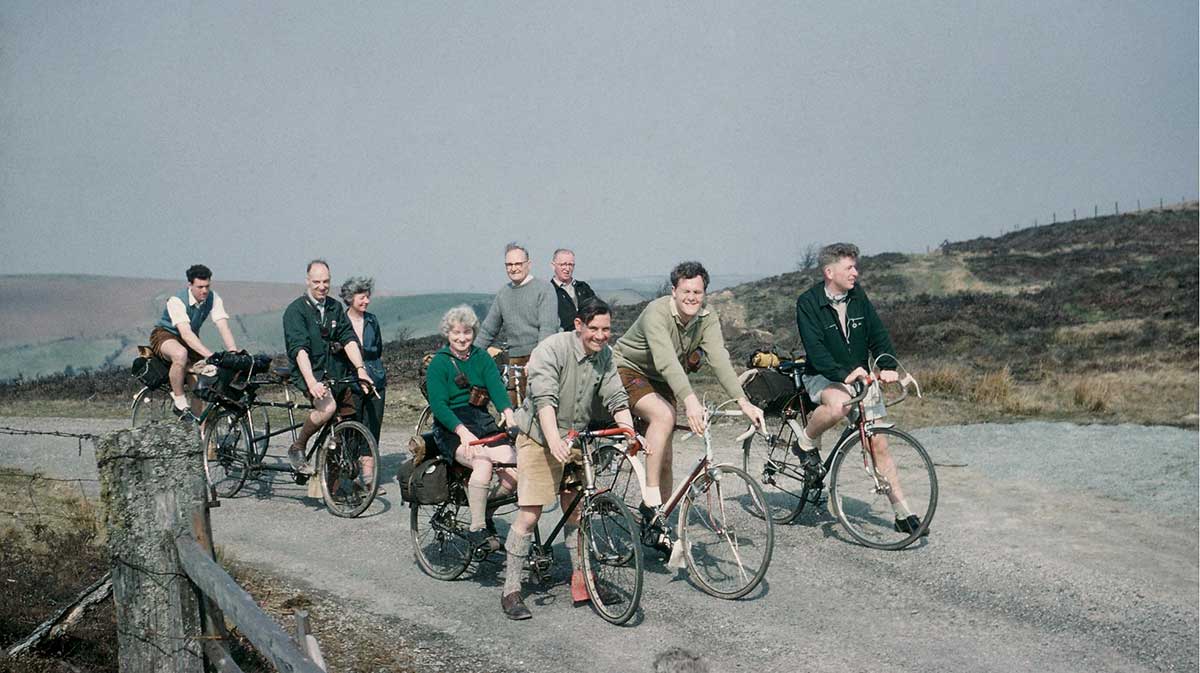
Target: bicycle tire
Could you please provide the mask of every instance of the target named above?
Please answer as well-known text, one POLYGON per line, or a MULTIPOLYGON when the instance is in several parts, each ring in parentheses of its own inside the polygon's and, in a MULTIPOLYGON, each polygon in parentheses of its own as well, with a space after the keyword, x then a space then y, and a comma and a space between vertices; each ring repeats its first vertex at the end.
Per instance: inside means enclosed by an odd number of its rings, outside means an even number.
POLYGON ((206 479, 219 497, 232 498, 240 491, 247 477, 248 460, 253 460, 250 426, 244 414, 227 408, 220 408, 206 419, 202 442, 206 479))
POLYGON ((366 510, 376 496, 380 464, 377 445, 369 430, 358 421, 343 421, 336 424, 322 443, 318 455, 318 470, 323 498, 330 513, 342 518, 354 518, 366 510), (374 466, 369 481, 361 480, 361 467, 359 459, 368 456, 372 458, 374 466))
POLYGON ((131 426, 136 428, 157 421, 174 419, 173 405, 168 388, 162 387, 155 388, 143 387, 135 396, 131 408, 131 426))
POLYGON ((469 508, 452 497, 450 501, 434 505, 411 504, 410 534, 415 560, 423 572, 436 579, 450 581, 459 577, 469 567, 473 554, 472 546, 466 536, 470 522, 469 508))
POLYGON ((921 524, 917 531, 898 531, 895 522, 895 514, 887 491, 892 480, 882 473, 883 489, 877 488, 875 480, 865 467, 860 437, 856 432, 839 445, 829 476, 830 503, 836 517, 853 539, 868 547, 884 550, 900 550, 910 545, 925 533, 936 511, 938 492, 937 478, 933 463, 925 449, 915 438, 900 430, 880 427, 867 429, 868 437, 885 436, 888 441, 888 449, 896 469, 896 476, 909 509, 920 518, 921 524))
MULTIPOLYGON (((772 520, 776 523, 785 524, 794 520, 803 509, 805 489, 804 475, 800 460, 791 450, 794 434, 787 423, 782 423, 779 433, 768 438, 755 434, 744 440, 742 450, 742 469, 748 474, 758 478, 763 490, 765 504, 772 520)), ((755 515, 761 514, 762 510, 754 510, 755 515)))
POLYGON ((593 610, 608 622, 619 625, 628 621, 638 610, 643 587, 643 557, 636 524, 627 506, 612 493, 602 493, 589 499, 580 520, 579 551, 582 560, 586 586, 593 610))
POLYGON ((247 414, 249 418, 253 441, 254 465, 261 464, 269 448, 271 427, 269 408, 262 406, 256 407, 252 406, 247 414))
POLYGON ((755 588, 765 576, 772 556, 774 539, 774 522, 765 515, 763 490, 745 471, 733 465, 721 464, 711 467, 690 486, 682 504, 679 517, 679 539, 691 578, 706 593, 719 598, 731 600, 743 597, 755 588), (753 513, 754 507, 761 508, 758 514, 753 513))
POLYGON ((432 432, 434 420, 431 407, 427 405, 422 411, 414 428, 415 435, 419 436, 425 433, 432 432))

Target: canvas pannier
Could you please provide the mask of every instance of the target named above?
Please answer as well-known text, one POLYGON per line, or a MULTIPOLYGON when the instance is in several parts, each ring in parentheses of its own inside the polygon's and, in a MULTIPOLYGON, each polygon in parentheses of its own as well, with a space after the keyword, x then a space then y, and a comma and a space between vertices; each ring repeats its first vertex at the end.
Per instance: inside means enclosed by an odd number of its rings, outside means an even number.
POLYGON ((166 383, 168 379, 169 365, 164 361, 156 356, 140 356, 134 360, 131 369, 131 374, 146 386, 152 388, 156 388, 166 383))
POLYGON ((396 478, 400 485, 402 499, 406 502, 425 505, 442 503, 449 499, 448 465, 440 455, 418 463, 411 459, 401 465, 396 478))
POLYGON ((751 402, 765 411, 776 413, 782 410, 789 400, 796 394, 797 390, 792 377, 773 368, 750 369, 743 375, 742 388, 751 402))

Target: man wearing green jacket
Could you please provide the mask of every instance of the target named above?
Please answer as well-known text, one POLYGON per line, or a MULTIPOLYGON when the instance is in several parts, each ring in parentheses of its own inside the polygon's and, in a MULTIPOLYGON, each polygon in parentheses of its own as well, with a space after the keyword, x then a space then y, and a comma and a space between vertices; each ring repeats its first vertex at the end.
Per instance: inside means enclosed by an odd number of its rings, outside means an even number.
MULTIPOLYGON (((848 243, 834 243, 823 248, 817 258, 824 280, 798 296, 796 307, 797 324, 807 357, 802 382, 811 400, 819 406, 809 417, 805 429, 798 434, 796 452, 810 469, 821 469, 819 442, 823 433, 848 415, 850 408, 844 405, 853 395, 849 386, 867 377, 873 357, 881 369, 879 379, 884 382, 898 381, 893 346, 888 334, 866 294, 858 282, 858 247, 848 243)), ((920 519, 909 510, 897 482, 897 489, 889 496, 896 516, 895 526, 898 531, 911 532, 919 527, 920 519)), ((870 440, 878 469, 896 483, 894 466, 884 436, 877 435, 870 440)), ((868 405, 868 418, 885 415, 882 402, 868 405)))
MULTIPOLYGON (((315 259, 309 263, 306 272, 307 292, 287 306, 282 319, 286 351, 292 367, 292 382, 313 404, 313 409, 288 452, 288 458, 295 470, 311 474, 313 469, 304 461, 304 452, 308 441, 334 414, 340 404, 352 404, 349 388, 342 386, 332 390, 322 380, 348 377, 347 369, 355 368, 358 378, 370 385, 371 380, 363 362, 358 340, 341 303, 329 297, 330 269, 325 260, 315 259)), ((363 464, 364 475, 371 473, 375 466, 363 464)))

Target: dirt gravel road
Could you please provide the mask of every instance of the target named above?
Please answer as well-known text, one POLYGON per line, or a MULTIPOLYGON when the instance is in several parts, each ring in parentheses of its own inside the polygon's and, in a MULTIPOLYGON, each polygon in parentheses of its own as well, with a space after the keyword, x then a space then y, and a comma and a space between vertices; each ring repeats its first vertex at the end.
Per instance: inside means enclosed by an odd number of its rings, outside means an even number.
MULTIPOLYGON (((700 656, 711 672, 880 671, 1196 671, 1198 667, 1198 433, 1168 427, 1084 426, 1040 422, 924 429, 915 433, 940 464, 941 501, 927 542, 901 552, 879 552, 854 545, 825 511, 777 529, 774 559, 764 584, 747 598, 729 603, 706 596, 681 575, 651 563, 641 613, 626 627, 609 626, 584 607, 571 607, 565 582, 568 564, 563 549, 553 583, 529 588, 533 620, 517 623, 504 619, 499 608, 501 567, 491 562, 463 581, 439 582, 422 575, 412 560, 407 513, 393 481, 364 517, 351 521, 333 518, 299 486, 280 479, 249 484, 241 497, 224 501, 213 517, 214 539, 236 558, 384 619, 399 639, 416 644, 433 670, 651 672, 656 655, 677 646, 700 656)), ((73 440, 0 435, 0 463, 57 476, 95 477, 94 463, 87 446, 79 458, 73 440)), ((120 428, 118 421, 0 418, 0 426, 98 433, 120 428)), ((386 474, 399 465, 407 432, 385 432, 383 451, 386 474)), ((738 455, 728 447, 720 457, 732 460, 738 455)), ((727 447, 732 427, 719 432, 727 447)))

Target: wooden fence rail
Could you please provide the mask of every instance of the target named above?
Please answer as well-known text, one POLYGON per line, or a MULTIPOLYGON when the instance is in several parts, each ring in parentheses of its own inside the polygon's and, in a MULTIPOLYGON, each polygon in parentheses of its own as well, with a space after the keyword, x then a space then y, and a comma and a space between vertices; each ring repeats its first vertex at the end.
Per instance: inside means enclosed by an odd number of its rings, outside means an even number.
POLYGON ((273 666, 286 673, 322 673, 319 650, 305 654, 310 637, 299 647, 214 560, 201 450, 194 431, 178 423, 161 423, 110 434, 100 440, 97 457, 101 486, 101 514, 107 531, 117 623, 119 669, 123 673, 202 673, 206 668, 223 672, 240 672, 221 641, 229 639, 224 626, 227 614, 238 629, 273 666))

